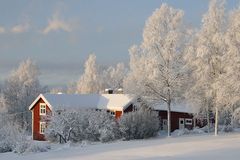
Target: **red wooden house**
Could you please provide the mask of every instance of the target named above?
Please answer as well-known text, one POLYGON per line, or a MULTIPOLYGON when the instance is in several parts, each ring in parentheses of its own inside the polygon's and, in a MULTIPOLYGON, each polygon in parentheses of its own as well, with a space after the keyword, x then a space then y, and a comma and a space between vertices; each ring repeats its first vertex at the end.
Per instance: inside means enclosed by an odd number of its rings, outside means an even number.
POLYGON ((68 109, 75 109, 73 108, 82 109, 92 109, 105 110, 109 112, 114 116, 118 118, 126 112, 132 111, 133 107, 132 103, 134 99, 127 95, 121 94, 89 94, 40 94, 30 106, 29 109, 32 113, 32 136, 34 140, 44 140, 44 133, 47 123, 46 116, 52 115, 53 111, 68 109))
MULTIPOLYGON (((30 106, 29 109, 32 113, 32 136, 34 140, 44 140, 44 132, 47 125, 47 120, 46 116, 53 114, 53 111, 72 109, 76 108, 79 109, 84 109, 105 110, 111 113, 116 119, 120 117, 124 113, 133 111, 134 109, 133 103, 135 102, 135 98, 125 94, 40 94, 30 106)), ((192 111, 183 105, 179 106, 172 106, 171 117, 172 121, 171 122, 171 128, 173 132, 176 129, 181 129, 186 128, 191 129, 194 125, 193 116, 192 111)), ((152 109, 158 111, 161 124, 161 130, 167 130, 167 113, 165 105, 157 105, 152 109)))

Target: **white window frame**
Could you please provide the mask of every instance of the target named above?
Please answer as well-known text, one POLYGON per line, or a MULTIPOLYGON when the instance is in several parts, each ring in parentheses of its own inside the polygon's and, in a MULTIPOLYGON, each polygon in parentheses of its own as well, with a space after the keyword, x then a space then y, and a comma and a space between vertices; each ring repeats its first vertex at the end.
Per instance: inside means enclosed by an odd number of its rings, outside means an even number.
POLYGON ((39 128, 39 132, 40 134, 44 134, 45 132, 46 126, 46 122, 40 122, 39 128))
POLYGON ((162 130, 163 130, 167 131, 168 127, 168 123, 167 119, 162 119, 162 130))
POLYGON ((40 115, 46 115, 46 104, 44 103, 40 103, 39 107, 39 111, 40 115), (43 105, 44 108, 42 108, 43 105), (45 110, 45 112, 41 112, 44 111, 45 110))
POLYGON ((114 111, 110 111, 111 115, 115 116, 115 112, 114 111))
POLYGON ((188 125, 192 125, 193 124, 192 119, 185 119, 185 124, 188 125), (187 122, 190 121, 192 122, 187 122))
POLYGON ((183 118, 179 118, 179 129, 184 129, 185 127, 185 119, 183 118), (181 124, 181 122, 182 122, 182 123, 181 124))
POLYGON ((110 114, 113 116, 115 116, 115 111, 110 111, 110 114))

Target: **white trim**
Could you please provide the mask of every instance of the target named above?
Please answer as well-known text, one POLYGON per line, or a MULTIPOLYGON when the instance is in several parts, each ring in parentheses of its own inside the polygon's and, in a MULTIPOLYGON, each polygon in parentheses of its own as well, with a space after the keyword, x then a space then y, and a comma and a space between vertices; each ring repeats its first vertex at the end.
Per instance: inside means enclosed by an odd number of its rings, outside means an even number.
POLYGON ((31 110, 32 116, 32 138, 33 140, 34 127, 34 110, 31 110))
POLYGON ((124 112, 127 108, 128 110, 128 107, 132 105, 132 107, 134 103, 132 102, 135 101, 134 99, 132 100, 126 104, 126 105, 122 107, 122 112, 124 112))
POLYGON ((40 103, 39 106, 39 115, 46 115, 47 110, 46 103, 40 103), (41 109, 45 110, 45 113, 40 112, 43 110, 41 109), (44 108, 40 108, 43 106, 44 108))
POLYGON ((46 127, 46 122, 39 122, 39 132, 40 134, 44 134, 46 127), (44 125, 44 132, 42 132, 42 130, 41 126, 44 125))
POLYGON ((185 127, 185 122, 184 118, 179 118, 179 129, 184 129, 185 127), (184 123, 181 123, 182 122, 184 123))
POLYGON ((134 99, 130 100, 127 104, 122 107, 122 109, 123 111, 127 109, 132 103, 133 106, 133 100, 134 99))
POLYGON ((192 120, 193 119, 187 118, 185 120, 185 124, 188 125, 192 125, 192 120), (187 121, 191 121, 191 122, 187 122, 187 121))
POLYGON ((168 129, 168 123, 167 119, 162 119, 162 130, 163 130, 167 131, 168 129))
POLYGON ((44 96, 43 94, 40 94, 29 107, 29 110, 32 110, 36 103, 42 98, 44 102, 45 102, 50 109, 51 110, 52 110, 52 106, 51 105, 44 96))

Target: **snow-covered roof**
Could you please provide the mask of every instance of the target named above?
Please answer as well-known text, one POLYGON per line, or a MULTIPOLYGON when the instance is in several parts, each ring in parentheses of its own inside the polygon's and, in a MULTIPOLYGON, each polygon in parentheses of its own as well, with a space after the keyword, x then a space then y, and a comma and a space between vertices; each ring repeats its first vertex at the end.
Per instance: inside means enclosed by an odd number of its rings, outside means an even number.
POLYGON ((91 108, 96 109, 106 109, 116 111, 122 111, 133 101, 133 97, 130 96, 125 94, 75 94, 40 94, 32 104, 30 105, 29 109, 30 111, 41 97, 49 107, 51 110, 61 108, 72 108, 87 109, 91 108))
POLYGON ((125 107, 129 106, 129 104, 133 102, 133 97, 129 96, 131 95, 121 94, 103 94, 101 95, 102 97, 99 102, 98 107, 102 109, 103 106, 103 109, 107 107, 107 109, 117 110, 121 110, 125 109, 125 107), (106 100, 107 98, 107 102, 106 100))
MULTIPOLYGON (((190 106, 186 104, 172 104, 171 107, 171 111, 173 112, 177 112, 190 113, 194 113, 198 112, 196 111, 190 106)), ((157 105, 153 105, 153 108, 156 110, 160 110, 167 111, 167 104, 159 104, 157 105)))

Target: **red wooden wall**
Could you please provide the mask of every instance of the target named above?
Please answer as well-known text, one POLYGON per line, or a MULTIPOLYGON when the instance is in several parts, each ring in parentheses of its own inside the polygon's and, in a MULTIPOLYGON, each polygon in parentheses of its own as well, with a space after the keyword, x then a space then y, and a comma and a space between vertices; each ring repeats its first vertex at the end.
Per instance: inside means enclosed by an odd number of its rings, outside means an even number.
MULTIPOLYGON (((46 122, 46 116, 42 116, 42 114, 40 117, 40 103, 46 103, 41 99, 39 99, 39 100, 34 106, 32 110, 33 115, 32 119, 33 117, 32 132, 33 140, 37 140, 44 141, 45 139, 43 134, 40 134, 40 121, 44 122, 45 120, 46 122)), ((46 108, 46 115, 51 115, 51 111, 47 105, 46 108)))
MULTIPOLYGON (((191 114, 179 112, 171 112, 171 131, 173 131, 177 129, 179 129, 179 118, 186 118, 193 119, 193 115, 191 114)), ((162 120, 163 119, 167 119, 167 111, 158 111, 159 118, 162 120)), ((185 128, 192 129, 193 127, 194 122, 192 120, 192 125, 185 125, 185 128)))

